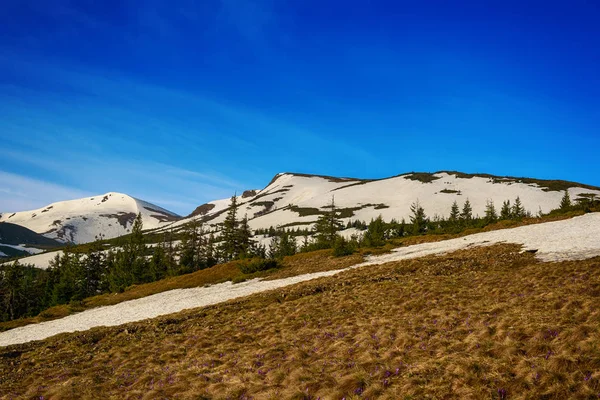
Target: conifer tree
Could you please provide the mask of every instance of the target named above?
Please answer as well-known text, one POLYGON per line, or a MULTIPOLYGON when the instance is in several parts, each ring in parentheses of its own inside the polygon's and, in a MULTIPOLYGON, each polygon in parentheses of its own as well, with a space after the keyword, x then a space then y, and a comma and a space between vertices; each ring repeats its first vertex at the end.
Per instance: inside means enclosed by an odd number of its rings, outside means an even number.
POLYGON ((460 215, 460 220, 464 223, 462 224, 469 225, 472 221, 473 217, 472 216, 472 207, 470 202, 467 198, 464 204, 460 215))
POLYGON ((503 202, 503 203, 500 214, 500 219, 503 220, 507 220, 511 219, 512 215, 512 208, 510 204, 510 200, 507 200, 503 202))
POLYGON ((452 225, 456 225, 460 218, 460 212, 459 207, 456 201, 454 201, 451 207, 451 210, 450 215, 448 220, 452 225))
POLYGON ((99 294, 108 288, 101 286, 106 279, 107 270, 106 259, 101 243, 102 238, 102 234, 87 248, 86 257, 81 260, 80 271, 80 277, 83 281, 83 283, 79 288, 79 293, 76 294, 76 299, 80 300, 84 298, 99 294))
POLYGON ((2 310, 8 317, 2 319, 16 319, 20 313, 19 306, 23 301, 26 294, 23 291, 22 285, 23 277, 23 270, 18 261, 13 262, 13 263, 2 265, 2 270, 0 276, 0 290, 2 305, 2 310))
POLYGON ((140 283, 149 281, 147 267, 146 250, 145 239, 143 235, 143 225, 141 213, 139 213, 134 221, 131 234, 128 241, 124 247, 125 253, 131 261, 132 279, 132 283, 140 283))
POLYGON ((214 245, 216 240, 214 234, 211 232, 205 246, 205 250, 204 255, 205 263, 207 267, 211 267, 217 263, 217 252, 214 245))
POLYGON ((560 210, 565 211, 569 210, 572 206, 572 204, 568 190, 565 190, 562 198, 560 204, 560 210))
POLYGON ((165 276, 175 276, 178 272, 178 266, 176 258, 177 249, 173 242, 173 232, 171 228, 167 234, 166 232, 163 240, 165 255, 165 276))
POLYGON ((180 256, 179 262, 180 266, 180 273, 186 273, 197 270, 199 267, 199 249, 201 245, 201 237, 203 233, 203 229, 201 223, 199 223, 197 219, 194 219, 188 223, 185 228, 181 239, 179 252, 180 256))
POLYGON ((490 223, 495 222, 498 218, 498 217, 494 204, 492 200, 488 200, 486 203, 485 216, 485 222, 489 224, 490 223))
POLYGON ((427 218, 425 212, 422 206, 420 204, 418 199, 417 201, 411 204, 410 208, 412 215, 411 214, 410 219, 412 226, 413 230, 413 234, 417 235, 426 232, 427 218))
POLYGON ((368 247, 374 246, 381 246, 385 244, 385 225, 380 214, 376 219, 372 219, 369 225, 368 224, 368 229, 363 238, 363 244, 368 247))
POLYGON ((143 224, 140 212, 133 223, 132 231, 124 245, 122 250, 116 252, 111 258, 111 265, 108 279, 111 292, 121 292, 127 287, 135 283, 145 282, 149 281, 147 263, 145 256, 146 248, 142 231, 143 224))
POLYGON ((326 207, 330 209, 319 217, 316 223, 315 228, 317 244, 321 247, 328 248, 332 248, 336 238, 337 232, 341 229, 342 225, 340 220, 337 214, 337 210, 335 206, 334 197, 332 197, 331 204, 326 207))
POLYGON ((517 197, 514 204, 513 205, 511 215, 512 213, 512 218, 517 220, 521 219, 526 216, 526 212, 521 202, 519 197, 517 197))
POLYGON ((68 303, 71 299, 75 297, 76 293, 80 296, 82 291, 81 287, 80 276, 81 276, 80 269, 81 260, 79 255, 72 252, 68 249, 63 252, 63 255, 57 254, 54 260, 53 259, 48 267, 56 271, 57 277, 57 281, 53 287, 52 298, 52 303, 56 305, 68 303))
POLYGON ((222 256, 225 261, 231 260, 237 257, 240 246, 239 245, 238 223, 237 218, 237 199, 235 194, 231 198, 229 207, 226 218, 222 224, 221 237, 221 246, 220 248, 222 256))
POLYGON ((288 231, 282 230, 279 237, 278 235, 273 237, 269 246, 268 254, 269 258, 276 259, 281 259, 286 256, 294 255, 297 251, 297 247, 295 238, 289 235, 288 231))
POLYGON ((237 233, 237 242, 236 257, 246 258, 252 255, 253 245, 252 232, 249 226, 248 221, 247 214, 241 221, 238 228, 237 233))

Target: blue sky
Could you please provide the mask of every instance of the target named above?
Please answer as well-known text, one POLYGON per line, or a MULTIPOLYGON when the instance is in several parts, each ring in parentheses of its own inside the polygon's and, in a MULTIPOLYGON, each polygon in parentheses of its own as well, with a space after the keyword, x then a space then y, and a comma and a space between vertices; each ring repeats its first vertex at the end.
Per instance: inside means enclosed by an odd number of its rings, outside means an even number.
POLYGON ((593 1, 496 1, 450 2, 446 1, 180 0, 171 1, 3 0, 0 16, 0 212, 38 208, 50 202, 113 191, 125 192, 185 215, 201 203, 247 189, 264 187, 275 173, 287 171, 367 178, 384 177, 410 171, 453 170, 578 181, 600 186, 600 3, 593 1))

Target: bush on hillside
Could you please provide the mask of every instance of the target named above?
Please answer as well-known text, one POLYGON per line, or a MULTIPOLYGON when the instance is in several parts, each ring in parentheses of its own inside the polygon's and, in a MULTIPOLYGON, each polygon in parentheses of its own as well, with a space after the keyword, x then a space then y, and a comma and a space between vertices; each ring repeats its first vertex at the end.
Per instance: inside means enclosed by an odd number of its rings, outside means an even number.
POLYGON ((238 267, 242 273, 246 274, 250 274, 261 271, 264 271, 281 267, 281 264, 277 260, 273 259, 250 258, 252 259, 243 259, 238 262, 238 267))
POLYGON ((344 238, 338 234, 334 242, 333 250, 333 254, 335 257, 339 257, 353 254, 357 247, 356 241, 349 241, 344 238))

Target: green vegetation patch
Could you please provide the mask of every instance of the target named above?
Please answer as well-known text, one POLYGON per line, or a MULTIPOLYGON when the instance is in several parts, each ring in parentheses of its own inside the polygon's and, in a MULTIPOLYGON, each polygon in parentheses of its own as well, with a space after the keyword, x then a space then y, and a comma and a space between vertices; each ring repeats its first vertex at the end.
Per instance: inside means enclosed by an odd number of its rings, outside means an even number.
POLYGON ((300 217, 310 216, 315 215, 323 215, 324 213, 317 208, 309 207, 301 207, 293 205, 290 205, 289 208, 290 210, 295 212, 298 213, 300 217))
POLYGON ((382 203, 374 205, 374 209, 379 210, 379 209, 383 209, 390 208, 388 205, 382 203))
POLYGON ((434 176, 434 173, 416 172, 412 172, 410 173, 405 175, 401 175, 408 179, 416 181, 419 181, 423 183, 430 183, 441 178, 434 176))
POLYGON ((444 189, 440 191, 440 193, 451 194, 456 194, 460 195, 461 193, 461 191, 460 190, 444 189))
POLYGON ((238 267, 243 274, 252 274, 258 272, 276 269, 281 267, 277 260, 271 259, 251 258, 253 259, 247 259, 241 260, 237 262, 238 267))
POLYGON ((456 176, 457 178, 466 179, 470 179, 474 177, 488 178, 494 183, 515 183, 534 184, 540 186, 545 191, 563 191, 570 188, 579 187, 591 190, 600 190, 600 187, 593 186, 570 181, 558 180, 547 180, 521 177, 501 176, 497 176, 489 174, 479 173, 468 174, 456 171, 439 171, 438 173, 445 173, 456 176))

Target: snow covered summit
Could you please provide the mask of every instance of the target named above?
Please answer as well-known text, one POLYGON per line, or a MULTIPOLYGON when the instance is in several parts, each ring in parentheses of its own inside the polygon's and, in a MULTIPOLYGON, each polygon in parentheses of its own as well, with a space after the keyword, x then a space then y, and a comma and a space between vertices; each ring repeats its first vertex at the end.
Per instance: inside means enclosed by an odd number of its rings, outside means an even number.
MULTIPOLYGON (((344 222, 351 220, 361 220, 367 222, 381 215, 385 221, 409 219, 411 214, 410 207, 417 200, 425 210, 428 217, 448 217, 452 203, 456 201, 461 207, 468 198, 473 210, 473 215, 483 216, 487 201, 493 202, 498 211, 506 199, 512 202, 518 197, 527 211, 535 215, 540 211, 547 212, 559 206, 564 190, 568 190, 573 201, 585 195, 600 197, 600 188, 572 182, 523 178, 502 177, 485 174, 470 174, 443 171, 434 173, 408 173, 388 178, 371 180, 290 173, 278 173, 264 189, 249 192, 237 197, 238 217, 247 216, 252 229, 275 227, 294 227, 309 228, 327 209, 333 197, 344 222)), ((171 227, 183 225, 191 219, 201 216, 209 225, 217 225, 224 220, 231 199, 222 199, 202 205, 189 217, 174 223, 171 227)))
POLYGON ((93 241, 97 235, 102 234, 104 238, 111 238, 123 235, 128 233, 137 214, 142 213, 144 229, 153 229, 167 224, 180 218, 176 214, 152 204, 121 193, 111 192, 105 194, 86 198, 57 202, 36 210, 0 214, 0 222, 8 222, 26 227, 47 237, 63 242, 71 242, 77 244, 93 241))

